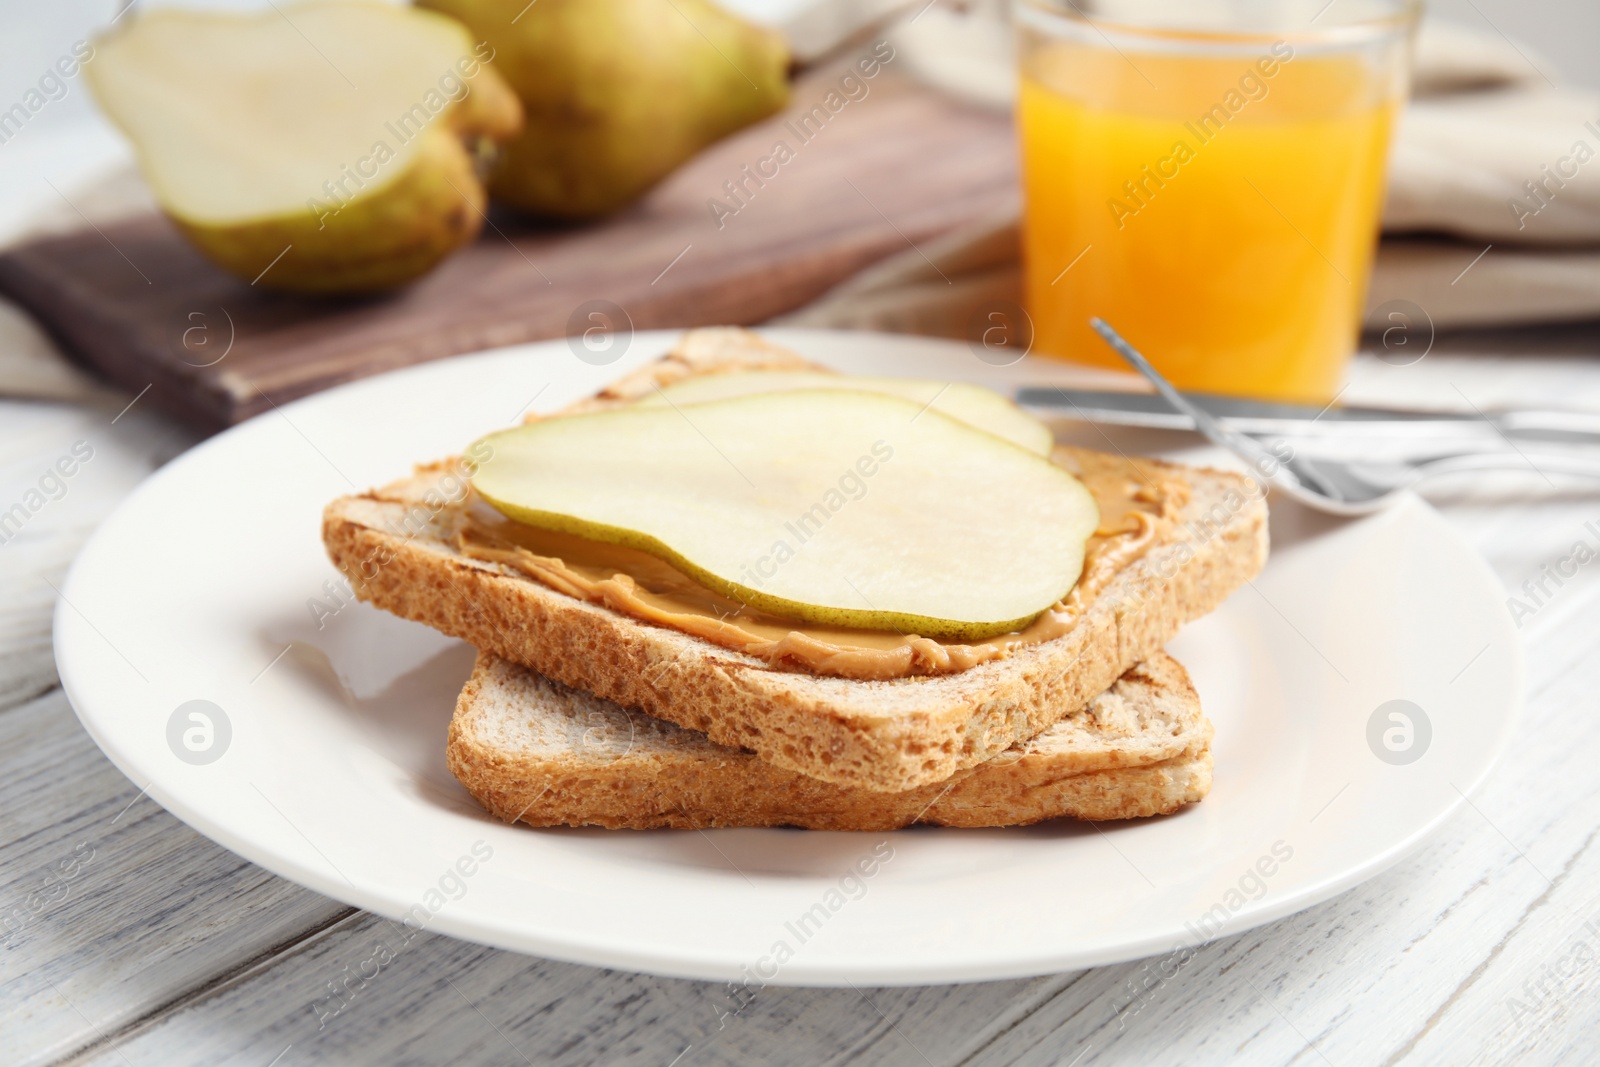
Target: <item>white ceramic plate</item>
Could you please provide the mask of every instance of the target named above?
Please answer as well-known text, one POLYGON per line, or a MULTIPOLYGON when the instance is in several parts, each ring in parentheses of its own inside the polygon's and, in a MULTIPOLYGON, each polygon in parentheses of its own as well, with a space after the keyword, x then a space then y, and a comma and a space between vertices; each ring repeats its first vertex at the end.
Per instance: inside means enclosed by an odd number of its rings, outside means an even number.
MULTIPOLYGON (((1512 726, 1521 691, 1519 647, 1489 570, 1436 513, 1416 498, 1361 522, 1332 522, 1276 504, 1273 559, 1262 576, 1173 642, 1216 725, 1215 789, 1205 802, 1174 816, 1121 825, 1053 824, 997 831, 922 828, 883 835, 764 830, 616 832, 505 827, 483 814, 447 772, 442 753, 454 696, 472 664, 467 646, 355 603, 340 606, 318 535, 321 507, 336 495, 385 482, 515 420, 525 405, 552 411, 668 348, 674 334, 640 333, 616 363, 593 367, 560 340, 435 363, 342 387, 267 414, 208 441, 156 473, 101 527, 72 568, 55 621, 61 679, 87 730, 127 776, 187 823, 240 855, 325 894, 432 931, 544 956, 671 975, 798 984, 932 983, 1040 974, 1150 955, 1266 922, 1330 897, 1394 863, 1446 818, 1487 773, 1512 726), (214 704, 210 738, 189 701, 214 704), (1398 699, 1407 722, 1373 714, 1398 699)), ((772 330, 774 339, 839 368, 1007 383, 1073 373, 1034 361, 996 371, 957 343, 857 334, 772 330)))

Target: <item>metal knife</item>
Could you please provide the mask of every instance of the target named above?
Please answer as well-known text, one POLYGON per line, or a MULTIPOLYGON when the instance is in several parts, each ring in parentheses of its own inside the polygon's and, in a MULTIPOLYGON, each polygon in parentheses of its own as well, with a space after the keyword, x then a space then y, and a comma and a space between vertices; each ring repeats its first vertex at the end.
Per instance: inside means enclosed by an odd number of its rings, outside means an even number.
MULTIPOLYGON (((1201 393, 1188 393, 1190 400, 1244 433, 1293 437, 1379 437, 1432 438, 1493 437, 1566 444, 1600 444, 1600 412, 1523 409, 1502 409, 1484 412, 1431 411, 1332 405, 1325 407, 1261 401, 1201 393)), ((1156 393, 1085 390, 1040 385, 1018 387, 1012 395, 1018 405, 1052 417, 1135 427, 1194 430, 1191 418, 1174 410, 1156 393)))

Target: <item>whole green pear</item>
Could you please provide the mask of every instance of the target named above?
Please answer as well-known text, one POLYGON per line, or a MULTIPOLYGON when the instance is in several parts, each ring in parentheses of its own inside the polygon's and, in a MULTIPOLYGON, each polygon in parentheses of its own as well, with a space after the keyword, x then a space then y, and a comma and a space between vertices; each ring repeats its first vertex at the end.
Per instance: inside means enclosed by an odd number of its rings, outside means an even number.
POLYGON ((751 24, 703 0, 418 0, 418 5, 455 17, 495 50, 491 64, 521 98, 526 117, 522 134, 507 144, 489 185, 492 197, 524 212, 577 221, 602 216, 627 206, 705 146, 782 108, 788 100, 788 48, 780 34, 751 24))

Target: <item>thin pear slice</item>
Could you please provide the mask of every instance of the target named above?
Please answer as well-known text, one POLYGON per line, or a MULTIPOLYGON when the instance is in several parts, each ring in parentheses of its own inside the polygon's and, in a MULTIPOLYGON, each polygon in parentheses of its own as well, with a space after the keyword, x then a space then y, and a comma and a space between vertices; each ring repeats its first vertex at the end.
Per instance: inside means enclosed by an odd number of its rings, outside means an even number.
POLYGON ((1047 459, 908 399, 859 391, 795 390, 678 406, 638 406, 551 418, 488 436, 473 451, 490 455, 471 478, 477 493, 512 520, 646 551, 667 560, 705 585, 763 611, 799 621, 971 641, 1016 630, 1064 597, 1081 573, 1085 544, 1100 520, 1094 498, 1078 480, 1047 459))
POLYGON ((218 265, 259 286, 307 292, 351 292, 386 288, 415 278, 478 232, 487 198, 475 166, 489 142, 507 140, 521 128, 521 104, 488 64, 494 53, 457 22, 431 12, 355 0, 286 4, 250 14, 165 10, 135 13, 96 43, 96 55, 84 70, 101 108, 132 140, 141 169, 157 200, 189 238, 218 265))
POLYGON ((1053 447, 1053 436, 1049 428, 994 391, 970 383, 908 378, 840 376, 821 372, 788 372, 742 371, 692 377, 669 386, 640 402, 646 405, 697 403, 759 393, 811 389, 848 389, 899 396, 942 413, 1042 455, 1048 455, 1053 447))

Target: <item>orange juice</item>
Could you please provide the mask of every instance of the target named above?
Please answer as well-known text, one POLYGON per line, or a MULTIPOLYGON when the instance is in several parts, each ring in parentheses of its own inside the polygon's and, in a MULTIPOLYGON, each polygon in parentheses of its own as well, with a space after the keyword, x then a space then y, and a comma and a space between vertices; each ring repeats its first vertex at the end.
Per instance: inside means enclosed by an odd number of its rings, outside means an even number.
POLYGON ((1079 41, 1054 40, 1024 51, 1018 115, 1025 188, 1024 256, 1027 306, 1035 324, 1035 352, 1126 369, 1086 324, 1091 315, 1103 318, 1144 352, 1179 388, 1315 402, 1332 399, 1357 336, 1383 195, 1386 154, 1402 81, 1372 57, 1269 41, 1229 54, 1172 49, 1144 52, 1108 48, 1091 38, 1079 41))

